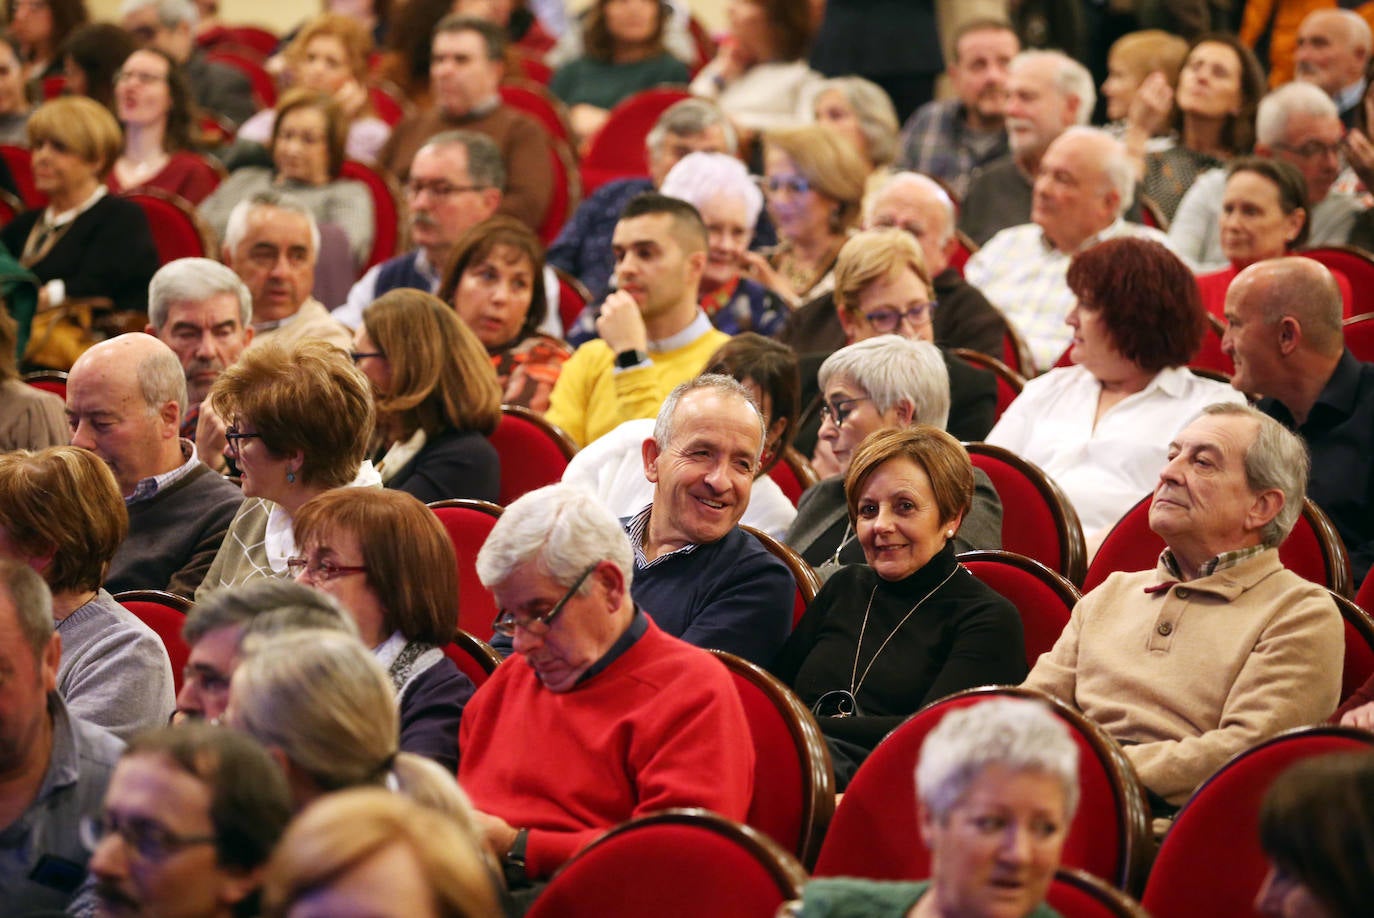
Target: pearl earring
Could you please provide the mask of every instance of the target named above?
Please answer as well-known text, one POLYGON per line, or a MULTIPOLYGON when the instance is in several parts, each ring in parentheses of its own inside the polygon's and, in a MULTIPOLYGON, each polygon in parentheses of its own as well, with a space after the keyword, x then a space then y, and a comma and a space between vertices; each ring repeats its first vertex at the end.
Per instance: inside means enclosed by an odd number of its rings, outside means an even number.
POLYGON ((954 530, 950 529, 952 530, 947 530, 946 535, 947 539, 952 539, 955 535, 954 530))

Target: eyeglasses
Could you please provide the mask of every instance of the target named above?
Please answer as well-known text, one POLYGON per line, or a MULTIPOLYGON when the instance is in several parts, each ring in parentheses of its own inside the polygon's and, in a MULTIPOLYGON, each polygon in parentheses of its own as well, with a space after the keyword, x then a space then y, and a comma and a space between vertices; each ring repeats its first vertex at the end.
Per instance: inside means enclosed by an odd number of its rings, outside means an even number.
POLYGON ((92 853, 110 833, 116 834, 145 861, 158 862, 185 848, 197 845, 217 843, 217 837, 212 835, 179 836, 152 820, 134 819, 124 822, 109 814, 95 816, 85 816, 80 819, 79 829, 82 842, 92 853))
POLYGON ((355 364, 364 359, 373 358, 385 359, 385 352, 379 351, 350 351, 350 357, 355 364))
POLYGON ((837 427, 842 426, 854 410, 854 405, 860 402, 871 400, 871 397, 854 397, 847 399, 843 399, 822 404, 819 410, 822 423, 828 419, 837 427))
POLYGON ((228 449, 232 457, 239 458, 241 449, 241 441, 249 439, 262 439, 261 433, 250 433, 240 432, 237 427, 231 425, 226 430, 225 436, 228 449))
POLYGON ((118 70, 114 77, 114 83, 118 84, 125 81, 133 81, 146 86, 167 81, 166 76, 140 71, 134 71, 118 70))
POLYGON ((802 195, 811 190, 810 181, 803 175, 772 176, 762 179, 762 187, 766 192, 776 194, 785 189, 795 195, 802 195))
POLYGON ((875 310, 864 315, 871 326, 877 331, 884 334, 896 332, 904 320, 913 327, 924 324, 933 313, 937 305, 935 301, 914 304, 904 311, 888 308, 875 310))
POLYGON ((353 566, 339 565, 327 560, 320 561, 313 564, 306 558, 300 557, 287 558, 286 564, 289 574, 293 577, 297 577, 303 572, 307 575, 308 579, 316 583, 328 582, 340 577, 353 574, 366 573, 368 569, 363 566, 353 566))
POLYGON ((1303 159, 1314 159, 1320 156, 1330 156, 1340 159, 1343 155, 1344 139, 1328 145, 1317 140, 1310 140, 1300 145, 1292 145, 1274 142, 1273 147, 1287 151, 1303 159))
POLYGON ((567 603, 580 588, 585 580, 596 569, 600 561, 588 567, 561 598, 544 614, 520 620, 514 612, 499 609, 492 626, 495 632, 507 637, 514 637, 517 627, 521 628, 529 632, 541 634, 546 633, 567 603))
POLYGON ((436 198, 443 199, 459 193, 480 191, 485 190, 485 186, 467 185, 455 185, 445 181, 433 181, 409 180, 404 187, 408 196, 417 197, 426 191, 436 198))

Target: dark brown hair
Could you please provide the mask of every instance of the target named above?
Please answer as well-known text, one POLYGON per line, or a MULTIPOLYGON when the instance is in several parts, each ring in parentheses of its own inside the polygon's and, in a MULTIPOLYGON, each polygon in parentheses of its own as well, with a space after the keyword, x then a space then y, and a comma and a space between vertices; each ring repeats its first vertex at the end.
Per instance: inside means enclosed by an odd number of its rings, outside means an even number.
POLYGON ((469 267, 489 257, 497 247, 508 247, 529 259, 532 270, 531 303, 515 339, 516 343, 534 334, 547 317, 548 305, 544 279, 544 253, 538 237, 523 223, 509 216, 496 215, 470 228, 456 242, 437 296, 446 303, 453 304, 461 278, 469 267))
MULTIPOLYGON (((1190 43, 1182 65, 1186 69, 1190 55, 1202 43, 1215 43, 1224 45, 1236 52, 1240 65, 1240 103, 1236 114, 1228 116, 1221 135, 1221 145, 1233 155, 1241 155, 1251 152, 1255 139, 1257 108, 1267 89, 1267 82, 1263 68, 1252 50, 1247 47, 1232 33, 1213 32, 1200 35, 1190 43)), ((1183 125, 1183 111, 1174 105, 1173 127, 1181 136, 1183 125)))

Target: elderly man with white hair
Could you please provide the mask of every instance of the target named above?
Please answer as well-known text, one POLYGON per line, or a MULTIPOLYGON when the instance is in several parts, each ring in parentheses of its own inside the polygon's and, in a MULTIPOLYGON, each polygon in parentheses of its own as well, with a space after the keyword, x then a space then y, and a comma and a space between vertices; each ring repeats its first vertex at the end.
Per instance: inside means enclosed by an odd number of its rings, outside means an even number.
POLYGON ((1011 153, 974 171, 959 218, 959 227, 981 246, 1000 230, 1022 223, 1031 218, 1032 188, 1042 158, 1054 140, 1069 127, 1088 124, 1096 99, 1092 76, 1083 65, 1059 51, 1032 50, 1022 52, 1011 60, 1004 111, 1005 125, 1011 153))
POLYGON ((1212 404, 1174 436, 1149 509, 1149 525, 1167 544, 1155 570, 1114 574, 1079 602, 1055 647, 1040 658, 1024 684, 1049 693, 1078 708, 1118 742, 1149 792, 1157 816, 1169 816, 1203 781, 1232 756, 1284 730, 1319 722, 1331 714, 1340 695, 1343 622, 1327 590, 1283 568, 1277 549, 1299 518, 1307 482, 1308 456, 1302 441, 1273 419, 1246 405, 1212 404))
MULTIPOLYGON (((1362 206, 1356 195, 1331 190, 1341 171, 1344 129, 1335 104, 1316 84, 1296 82, 1284 85, 1265 96, 1257 110, 1255 154, 1285 161, 1301 172, 1307 185, 1308 245, 1346 245, 1362 206)), ((1181 257, 1200 274, 1226 269, 1230 263, 1220 244, 1220 218, 1228 171, 1218 168, 1199 176, 1184 196, 1169 228, 1169 240, 1181 257)))
POLYGON ((1155 229, 1125 222, 1123 216, 1132 200, 1135 178, 1132 161, 1121 143, 1101 129, 1076 127, 1067 130, 1045 150, 1035 182, 1030 222, 1001 231, 970 259, 964 274, 1016 326, 1030 346, 1036 369, 1042 371, 1053 365, 1069 345, 1073 333, 1064 322, 1075 301, 1065 279, 1072 255, 1104 240, 1129 235, 1151 238, 1168 245, 1167 236, 1155 229))
POLYGON ((1295 80, 1314 84, 1330 97, 1339 109, 1341 122, 1347 127, 1352 126, 1362 101, 1366 85, 1365 72, 1370 59, 1372 38, 1370 25, 1360 14, 1348 9, 1323 8, 1315 10, 1306 16, 1299 27, 1295 56, 1295 80))

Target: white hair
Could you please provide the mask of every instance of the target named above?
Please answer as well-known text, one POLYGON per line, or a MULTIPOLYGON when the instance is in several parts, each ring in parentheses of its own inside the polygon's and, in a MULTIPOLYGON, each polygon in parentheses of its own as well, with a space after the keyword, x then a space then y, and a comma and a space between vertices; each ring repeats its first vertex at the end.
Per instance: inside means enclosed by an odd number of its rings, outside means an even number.
POLYGON ((1054 143, 1058 143, 1065 138, 1081 137, 1093 139, 1100 147, 1103 155, 1099 163, 1109 186, 1118 196, 1118 217, 1130 207, 1134 197, 1136 174, 1129 153, 1121 142, 1104 130, 1085 126, 1074 126, 1065 130, 1054 143))
POLYGON ((745 386, 732 376, 716 373, 706 373, 684 382, 674 388, 661 406, 657 416, 653 433, 654 440, 659 450, 667 450, 673 438, 676 410, 682 398, 693 392, 701 390, 713 390, 720 395, 730 395, 739 398, 751 408, 758 421, 760 434, 759 455, 767 438, 767 431, 761 409, 745 386))
POLYGON ((1289 119, 1295 114, 1306 114, 1316 117, 1339 118, 1338 107, 1327 94, 1315 84, 1295 81, 1288 83, 1265 95, 1258 105, 1256 120, 1256 143, 1271 147, 1284 143, 1289 119))
MULTIPOLYGON (((621 571, 627 590, 631 584, 633 572, 633 555, 628 538, 616 517, 590 493, 574 485, 558 483, 529 492, 507 506, 483 544, 476 561, 479 580, 490 589, 496 588, 510 577, 517 568, 532 562, 557 585, 569 588, 591 565, 608 560, 621 571)), ((593 584, 584 581, 581 593, 589 591, 593 584)))
POLYGON ((126 17, 145 8, 155 6, 159 23, 167 28, 174 28, 178 25, 184 23, 194 28, 199 20, 199 13, 194 3, 189 0, 124 0, 120 9, 120 17, 126 17))
POLYGON ((1076 119, 1079 126, 1088 124, 1096 103, 1096 93, 1091 73, 1082 64, 1059 51, 1049 50, 1027 50, 1019 53, 1011 61, 1009 69, 1013 72, 1029 63, 1046 60, 1054 62, 1057 66, 1052 81, 1055 88, 1063 96, 1076 98, 1080 101, 1076 111, 1076 119))
POLYGON ((660 189, 661 194, 688 202, 701 211, 708 202, 720 196, 734 197, 744 202, 748 228, 752 232, 763 206, 763 194, 743 163, 734 157, 723 153, 693 152, 684 157, 669 170, 660 189))
POLYGON ((913 409, 911 424, 927 424, 943 429, 947 426, 950 402, 948 370, 940 350, 930 342, 910 340, 891 333, 860 341, 836 351, 825 360, 818 373, 818 382, 822 392, 833 377, 839 376, 863 388, 880 414, 904 400, 911 404, 913 409))
POLYGON ((261 191, 235 205, 230 214, 227 223, 224 242, 225 246, 232 254, 246 235, 249 217, 252 211, 261 207, 272 207, 303 216, 308 222, 311 239, 312 251, 318 255, 320 246, 320 235, 318 224, 312 211, 298 199, 273 191, 261 191))
POLYGON ((236 273, 225 264, 206 258, 189 257, 174 260, 165 265, 154 274, 150 282, 148 296, 150 324, 161 333, 167 322, 170 308, 175 303, 201 302, 217 295, 227 293, 234 295, 239 305, 241 323, 246 327, 251 319, 252 302, 251 293, 236 273))
POLYGON ((880 201, 889 193, 906 186, 921 188, 931 194, 939 204, 943 213, 944 232, 938 241, 942 246, 954 235, 957 218, 956 205, 944 187, 929 176, 917 172, 901 171, 893 174, 872 194, 866 199, 865 206, 866 221, 870 223, 880 201))

